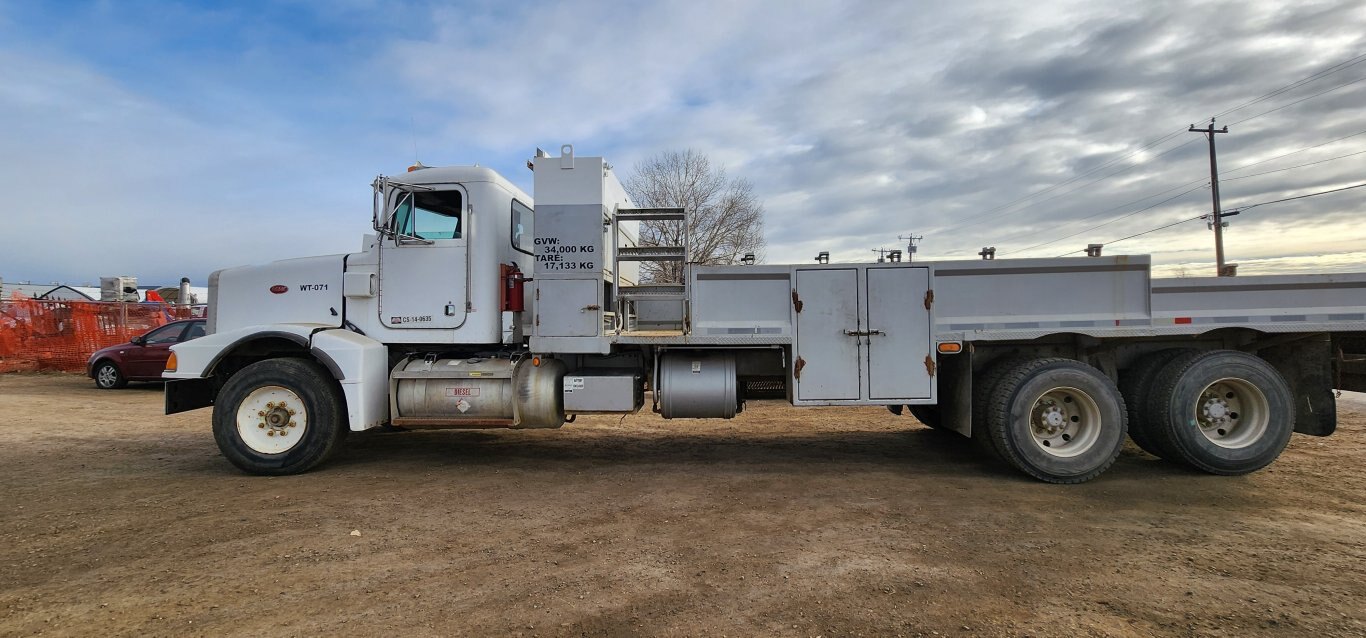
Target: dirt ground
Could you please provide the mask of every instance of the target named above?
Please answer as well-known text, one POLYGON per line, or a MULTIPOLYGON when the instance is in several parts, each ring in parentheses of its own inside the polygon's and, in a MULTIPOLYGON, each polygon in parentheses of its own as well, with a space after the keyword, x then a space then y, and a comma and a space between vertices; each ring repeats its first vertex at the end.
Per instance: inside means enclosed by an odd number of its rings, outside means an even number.
POLYGON ((982 458, 964 441, 878 409, 798 410, 780 403, 753 404, 735 421, 667 422, 652 416, 583 418, 559 431, 456 431, 354 434, 332 463, 305 475, 270 479, 243 475, 221 458, 212 440, 207 409, 166 418, 156 385, 105 393, 77 375, 4 375, 0 377, 0 635, 394 635, 1027 636, 1366 636, 1366 402, 1360 394, 1340 399, 1340 432, 1326 439, 1296 435, 1283 458, 1261 473, 1231 479, 1186 472, 1129 448, 1106 476, 1078 487, 1041 484, 982 458))

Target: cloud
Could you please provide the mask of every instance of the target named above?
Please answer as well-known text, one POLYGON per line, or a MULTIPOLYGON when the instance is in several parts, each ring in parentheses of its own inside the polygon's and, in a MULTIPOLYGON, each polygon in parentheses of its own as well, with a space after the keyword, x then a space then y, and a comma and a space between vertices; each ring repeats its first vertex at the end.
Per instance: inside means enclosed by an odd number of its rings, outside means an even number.
MULTIPOLYGON (((909 232, 925 235, 920 258, 972 258, 984 244, 1024 256, 1053 256, 1201 214, 1209 209, 1207 145, 1184 128, 1366 51, 1366 8, 1354 2, 1102 2, 998 3, 775 2, 377 4, 359 0, 342 5, 296 2, 206 10, 185 6, 159 11, 78 6, 63 21, 19 6, 1 7, 0 111, 4 121, 22 123, 0 139, 9 236, 47 237, 0 253, 0 275, 85 280, 118 271, 172 279, 234 264, 355 248, 367 226, 369 177, 399 170, 416 155, 427 164, 481 163, 530 188, 523 162, 535 148, 574 142, 580 154, 605 154, 622 172, 661 149, 698 149, 754 184, 768 211, 769 262, 805 262, 822 249, 839 259, 863 261, 909 232), (146 240, 187 229, 196 242, 146 240)), ((1220 116, 1232 132, 1217 139, 1226 208, 1361 181, 1366 155, 1262 175, 1253 174, 1366 150, 1366 134, 1275 160, 1280 155, 1366 130, 1360 112, 1366 81, 1276 109, 1366 75, 1363 63, 1220 116)), ((1291 268, 1322 253, 1324 268, 1341 269, 1366 196, 1362 189, 1255 209, 1232 219, 1227 248, 1244 273, 1291 268)), ((1211 234, 1199 221, 1107 246, 1106 254, 1152 252, 1160 265, 1212 262, 1211 234)))

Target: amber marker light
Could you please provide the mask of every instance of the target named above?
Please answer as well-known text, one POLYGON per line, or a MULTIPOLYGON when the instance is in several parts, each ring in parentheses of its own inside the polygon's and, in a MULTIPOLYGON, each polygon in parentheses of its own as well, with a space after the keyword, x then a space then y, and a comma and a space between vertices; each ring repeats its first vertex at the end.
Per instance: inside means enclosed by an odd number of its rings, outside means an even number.
POLYGON ((177 357, 175 352, 171 352, 168 358, 165 369, 166 372, 176 372, 178 363, 177 361, 177 357))
POLYGON ((943 342, 938 344, 937 349, 940 354, 956 354, 962 352, 962 344, 959 342, 943 342))

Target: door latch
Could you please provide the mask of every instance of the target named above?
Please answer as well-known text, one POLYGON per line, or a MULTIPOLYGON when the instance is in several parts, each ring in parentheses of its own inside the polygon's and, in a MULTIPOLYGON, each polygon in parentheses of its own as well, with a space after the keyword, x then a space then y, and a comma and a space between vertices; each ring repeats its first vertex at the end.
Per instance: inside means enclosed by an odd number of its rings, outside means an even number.
POLYGON ((858 337, 863 336, 886 335, 883 331, 878 330, 860 331, 844 330, 844 335, 858 337))

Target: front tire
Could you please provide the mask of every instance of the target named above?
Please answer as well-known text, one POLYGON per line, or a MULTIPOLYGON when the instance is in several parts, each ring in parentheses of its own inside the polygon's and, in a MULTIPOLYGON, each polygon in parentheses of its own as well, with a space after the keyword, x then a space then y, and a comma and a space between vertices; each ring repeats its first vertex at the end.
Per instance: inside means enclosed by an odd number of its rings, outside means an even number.
POLYGON ((1122 397, 1113 382, 1094 367, 1069 359, 1047 358, 1031 360, 1015 366, 1000 378, 988 400, 984 418, 988 435, 1005 460, 1030 476, 1050 483, 1080 483, 1102 474, 1118 457, 1126 436, 1126 414, 1122 397))
POLYGON ((1290 387, 1276 369, 1258 357, 1237 351, 1217 350, 1181 355, 1162 368, 1148 398, 1147 413, 1151 415, 1151 434, 1164 451, 1170 451, 1169 459, 1212 474, 1239 475, 1258 470, 1274 461, 1287 445, 1294 428, 1295 411, 1290 387))
POLYGON ((302 473, 325 461, 338 447, 345 434, 345 409, 335 381, 322 367, 313 362, 300 359, 284 358, 261 361, 251 364, 231 376, 218 395, 213 412, 213 431, 219 449, 232 464, 249 473, 263 475, 282 475, 302 473))
POLYGON ((110 361, 102 361, 96 366, 94 377, 97 388, 108 390, 122 388, 127 386, 127 380, 115 364, 110 361))

